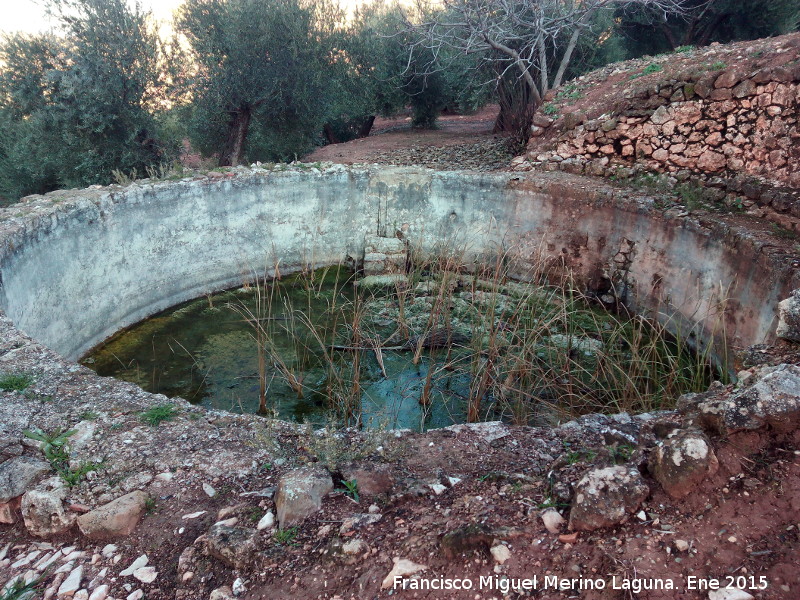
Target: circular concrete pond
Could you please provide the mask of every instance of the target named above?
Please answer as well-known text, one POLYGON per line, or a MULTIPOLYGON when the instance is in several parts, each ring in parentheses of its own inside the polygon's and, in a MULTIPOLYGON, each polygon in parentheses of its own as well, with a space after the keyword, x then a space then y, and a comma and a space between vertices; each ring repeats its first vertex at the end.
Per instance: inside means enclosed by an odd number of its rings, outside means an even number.
POLYGON ((691 218, 675 209, 663 211, 656 200, 627 190, 564 174, 517 175, 512 173, 478 174, 409 168, 327 166, 322 168, 301 165, 272 169, 241 169, 183 180, 58 192, 28 199, 3 211, 0 307, 21 331, 73 361, 117 331, 177 303, 238 285, 253 276, 269 275, 364 259, 364 237, 404 235, 414 247, 427 252, 458 249, 466 259, 503 255, 521 278, 536 265, 573 275, 575 287, 601 296, 612 294, 634 308, 674 326, 689 326, 699 338, 722 337, 730 348, 768 341, 774 336, 777 302, 800 284, 796 266, 766 243, 757 241, 718 215, 691 218))

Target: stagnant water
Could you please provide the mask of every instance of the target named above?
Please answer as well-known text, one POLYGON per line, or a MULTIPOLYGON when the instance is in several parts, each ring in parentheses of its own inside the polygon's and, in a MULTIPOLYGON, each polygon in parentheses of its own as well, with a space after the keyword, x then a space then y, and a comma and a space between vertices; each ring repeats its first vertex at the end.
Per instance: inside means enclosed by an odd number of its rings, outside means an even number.
POLYGON ((701 358, 679 350, 680 342, 663 336, 639 319, 620 319, 555 289, 445 274, 414 278, 406 287, 391 285, 370 291, 355 292, 352 274, 336 268, 218 293, 173 307, 113 337, 82 361, 99 374, 134 382, 146 390, 221 409, 250 413, 258 411, 262 378, 267 408, 283 418, 320 424, 345 416, 366 426, 404 427, 420 430, 476 419, 506 419, 521 423, 548 423, 564 416, 595 410, 651 409, 682 392, 706 388, 712 375, 701 358))

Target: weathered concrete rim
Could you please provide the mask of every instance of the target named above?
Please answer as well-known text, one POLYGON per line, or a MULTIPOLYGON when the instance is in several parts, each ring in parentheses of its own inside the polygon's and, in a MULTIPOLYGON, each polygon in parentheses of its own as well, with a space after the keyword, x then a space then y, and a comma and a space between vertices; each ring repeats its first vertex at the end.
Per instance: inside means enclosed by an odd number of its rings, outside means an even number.
POLYGON ((717 335, 724 324, 729 343, 738 347, 773 340, 777 302, 800 285, 798 259, 722 216, 689 217, 677 210, 661 211, 655 198, 586 178, 556 173, 541 174, 448 172, 376 166, 299 165, 274 169, 239 168, 219 176, 199 176, 174 182, 150 182, 58 192, 31 197, 0 212, 0 307, 23 332, 72 361, 114 332, 181 301, 239 284, 247 269, 267 269, 264 256, 280 257, 280 271, 336 263, 348 256, 359 258, 365 233, 393 234, 393 228, 405 226, 411 242, 432 250, 440 240, 479 239, 476 254, 513 240, 523 259, 541 253, 552 262, 574 269, 584 284, 597 287, 603 280, 625 286, 636 309, 656 312, 672 323, 697 323, 699 338, 717 335), (728 305, 722 319, 712 313, 723 295, 728 305))

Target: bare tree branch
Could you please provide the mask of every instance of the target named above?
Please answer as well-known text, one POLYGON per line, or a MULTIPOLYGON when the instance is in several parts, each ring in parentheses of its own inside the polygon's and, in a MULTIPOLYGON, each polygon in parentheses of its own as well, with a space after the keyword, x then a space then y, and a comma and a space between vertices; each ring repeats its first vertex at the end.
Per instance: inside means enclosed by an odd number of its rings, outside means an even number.
POLYGON ((438 50, 443 48, 460 53, 485 52, 487 63, 495 63, 497 72, 507 74, 510 67, 514 68, 527 89, 527 96, 535 109, 539 106, 550 86, 549 60, 559 65, 551 86, 558 87, 562 82, 580 38, 591 30, 591 24, 599 11, 646 8, 666 15, 685 14, 684 6, 687 0, 443 0, 438 11, 424 6, 419 7, 418 21, 408 27, 417 37, 416 44, 430 52, 439 60, 438 50))

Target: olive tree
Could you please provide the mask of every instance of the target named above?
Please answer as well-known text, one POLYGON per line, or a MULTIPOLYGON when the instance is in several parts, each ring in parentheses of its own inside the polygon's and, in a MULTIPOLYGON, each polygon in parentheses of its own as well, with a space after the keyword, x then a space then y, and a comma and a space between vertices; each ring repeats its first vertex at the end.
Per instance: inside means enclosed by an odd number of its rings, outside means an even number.
MULTIPOLYGON (((200 150, 207 154, 218 153, 220 165, 235 165, 241 163, 248 148, 255 143, 261 146, 261 158, 284 158, 305 150, 320 131, 329 109, 328 73, 331 63, 330 33, 314 6, 301 5, 297 0, 187 0, 180 9, 176 28, 187 37, 195 70, 185 82, 194 102, 193 137, 200 150), (276 156, 262 156, 271 149, 276 156)), ((337 21, 339 17, 332 15, 331 22, 337 21)))
POLYGON ((488 100, 488 89, 483 85, 486 75, 480 73, 474 56, 449 56, 454 52, 445 50, 448 56, 445 60, 431 52, 421 51, 409 52, 418 40, 418 33, 406 29, 409 9, 397 3, 387 4, 379 0, 358 7, 337 42, 342 54, 337 64, 343 68, 336 79, 339 83, 337 111, 326 127, 326 137, 332 142, 366 136, 369 132, 376 115, 391 116, 408 106, 412 108, 412 124, 416 127, 433 127, 440 112, 445 108, 467 113, 481 106, 488 100))
POLYGON ((455 50, 457 54, 477 54, 494 69, 498 81, 505 81, 511 75, 521 84, 525 108, 531 116, 548 90, 561 84, 581 37, 590 33, 592 25, 599 12, 647 7, 664 15, 681 14, 685 0, 442 0, 436 9, 426 8, 420 11, 423 17, 418 23, 409 24, 409 28, 421 34, 416 46, 418 52, 432 52, 439 55, 446 49, 455 50))
POLYGON ((325 134, 328 142, 334 143, 368 135, 377 116, 391 116, 407 105, 408 97, 402 90, 406 65, 407 41, 403 35, 399 34, 405 21, 404 9, 397 4, 387 5, 381 1, 358 6, 337 37, 335 58, 336 76, 331 79, 331 85, 337 86, 330 118, 325 127, 325 134))
POLYGON ((144 173, 147 167, 169 159, 170 147, 157 140, 158 124, 154 116, 163 88, 161 45, 148 15, 138 5, 131 9, 126 0, 52 0, 50 5, 59 25, 56 35, 13 35, 4 37, 0 45, 0 192, 10 200, 31 192, 43 192, 55 188, 110 182, 114 170, 144 173))

